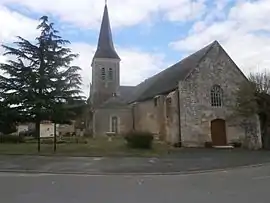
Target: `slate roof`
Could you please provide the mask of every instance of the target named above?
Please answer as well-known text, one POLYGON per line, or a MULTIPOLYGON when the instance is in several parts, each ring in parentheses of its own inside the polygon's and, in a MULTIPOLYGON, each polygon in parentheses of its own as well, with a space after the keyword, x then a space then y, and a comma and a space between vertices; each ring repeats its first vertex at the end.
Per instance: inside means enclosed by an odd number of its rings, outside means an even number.
POLYGON ((120 86, 119 91, 120 97, 124 97, 123 98, 127 103, 131 98, 132 94, 135 89, 135 86, 120 86))
POLYGON ((134 86, 120 86, 119 89, 119 95, 110 98, 99 107, 102 108, 114 108, 126 106, 130 98, 132 93, 135 88, 134 86))
POLYGON ((105 5, 102 22, 99 37, 98 42, 98 46, 96 51, 94 55, 94 58, 103 58, 120 59, 114 47, 113 42, 112 34, 110 24, 109 18, 107 5, 105 5))
POLYGON ((172 91, 177 88, 179 81, 184 80, 187 75, 196 67, 213 46, 215 43, 220 44, 216 41, 212 42, 212 43, 191 55, 161 72, 148 79, 136 86, 133 92, 131 97, 128 102, 129 103, 146 100, 155 97, 156 95, 160 95, 168 93, 172 91))
POLYGON ((113 108, 122 107, 127 105, 127 102, 122 98, 124 97, 116 96, 114 97, 112 97, 110 98, 99 106, 99 108, 113 108))

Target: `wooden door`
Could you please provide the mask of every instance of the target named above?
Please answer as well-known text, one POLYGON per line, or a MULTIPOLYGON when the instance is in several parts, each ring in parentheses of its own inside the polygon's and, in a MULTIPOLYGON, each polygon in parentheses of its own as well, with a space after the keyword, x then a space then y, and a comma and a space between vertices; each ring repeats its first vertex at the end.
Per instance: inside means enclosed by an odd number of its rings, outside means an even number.
POLYGON ((211 132, 212 142, 214 146, 225 146, 227 144, 226 133, 226 124, 225 120, 220 119, 216 119, 216 120, 211 121, 211 132))

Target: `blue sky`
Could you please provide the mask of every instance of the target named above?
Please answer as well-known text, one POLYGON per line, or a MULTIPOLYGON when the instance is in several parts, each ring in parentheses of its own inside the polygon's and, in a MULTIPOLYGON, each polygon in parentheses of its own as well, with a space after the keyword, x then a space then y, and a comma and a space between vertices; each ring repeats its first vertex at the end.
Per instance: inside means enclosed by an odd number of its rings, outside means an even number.
MULTIPOLYGON (((135 85, 154 74, 178 61, 188 54, 192 53, 217 39, 245 74, 269 68, 270 37, 270 0, 157 0, 108 0, 108 5, 115 45, 122 60, 121 65, 121 83, 125 85, 135 85)), ((32 40, 36 34, 36 27, 39 17, 47 14, 56 25, 57 29, 61 31, 61 35, 72 42, 71 47, 73 51, 81 55, 74 63, 82 67, 82 73, 85 93, 88 94, 91 80, 91 62, 96 46, 104 4, 104 0, 4 0, 0 0, 0 16, 1 20, 0 43, 9 43, 14 41, 14 36, 19 35, 32 40)), ((6 60, 4 56, 0 56, 0 60, 6 60)), ((4 51, 0 49, 0 55, 4 51)))

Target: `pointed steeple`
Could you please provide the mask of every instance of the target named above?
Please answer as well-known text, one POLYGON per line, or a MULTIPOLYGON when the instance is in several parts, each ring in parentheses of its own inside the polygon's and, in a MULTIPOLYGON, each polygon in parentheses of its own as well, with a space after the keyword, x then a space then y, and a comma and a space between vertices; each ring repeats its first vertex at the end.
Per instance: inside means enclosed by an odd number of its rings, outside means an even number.
POLYGON ((109 18, 107 5, 107 1, 105 1, 105 6, 102 21, 99 37, 97 50, 96 51, 94 56, 94 60, 96 58, 105 58, 116 59, 120 59, 120 58, 116 52, 113 42, 112 35, 109 18))

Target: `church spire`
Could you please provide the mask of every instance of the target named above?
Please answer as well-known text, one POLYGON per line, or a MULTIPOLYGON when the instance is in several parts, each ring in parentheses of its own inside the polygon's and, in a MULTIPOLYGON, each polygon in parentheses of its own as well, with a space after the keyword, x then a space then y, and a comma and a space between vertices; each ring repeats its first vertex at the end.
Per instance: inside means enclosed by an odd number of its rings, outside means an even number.
POLYGON ((109 18, 107 4, 107 0, 105 0, 105 6, 102 21, 99 37, 98 42, 98 46, 94 56, 94 60, 96 58, 103 58, 120 59, 120 58, 116 52, 114 46, 113 42, 112 35, 109 18))

